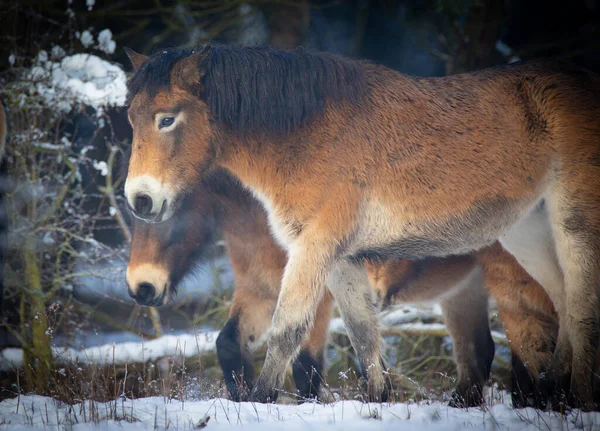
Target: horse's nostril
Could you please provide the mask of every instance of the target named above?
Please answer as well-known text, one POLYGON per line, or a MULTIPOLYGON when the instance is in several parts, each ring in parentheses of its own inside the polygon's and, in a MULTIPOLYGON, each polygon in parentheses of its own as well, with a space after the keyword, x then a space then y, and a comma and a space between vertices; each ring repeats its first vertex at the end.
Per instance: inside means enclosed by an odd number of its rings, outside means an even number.
POLYGON ((142 216, 146 216, 150 214, 152 210, 153 204, 152 200, 149 195, 144 194, 140 194, 135 197, 135 204, 134 208, 137 213, 142 216))
POLYGON ((143 304, 151 302, 154 298, 155 294, 155 290, 154 286, 150 283, 146 282, 143 282, 138 285, 136 299, 138 302, 143 304))

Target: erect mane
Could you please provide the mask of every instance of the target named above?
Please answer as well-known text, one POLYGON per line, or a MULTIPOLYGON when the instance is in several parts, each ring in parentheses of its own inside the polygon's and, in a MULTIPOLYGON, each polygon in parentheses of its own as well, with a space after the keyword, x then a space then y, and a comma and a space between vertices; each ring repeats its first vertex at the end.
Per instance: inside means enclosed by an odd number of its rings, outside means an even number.
MULTIPOLYGON (((213 46, 208 49, 208 55, 202 63, 202 94, 197 95, 207 103, 214 121, 235 131, 286 134, 304 126, 322 112, 328 104, 339 104, 345 101, 352 103, 360 102, 367 94, 368 86, 363 63, 327 53, 318 53, 297 49, 293 51, 281 51, 266 47, 213 46)), ((167 49, 153 54, 128 83, 130 101, 138 92, 148 91, 152 98, 161 88, 170 88, 170 70, 180 60, 192 54, 193 50, 167 49)))

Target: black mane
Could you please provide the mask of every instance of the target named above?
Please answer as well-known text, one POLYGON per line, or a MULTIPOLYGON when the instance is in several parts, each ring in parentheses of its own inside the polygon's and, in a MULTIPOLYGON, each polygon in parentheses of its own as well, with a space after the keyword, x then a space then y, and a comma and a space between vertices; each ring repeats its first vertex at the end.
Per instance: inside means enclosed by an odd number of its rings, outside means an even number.
MULTIPOLYGON (((300 49, 292 51, 281 51, 266 47, 211 46, 203 63, 202 94, 198 95, 208 106, 215 121, 233 130, 245 132, 263 132, 277 134, 289 133, 305 125, 323 111, 327 104, 338 104, 344 102, 359 102, 366 96, 368 89, 363 63, 330 54, 311 52, 300 49)), ((152 98, 161 88, 170 88, 170 71, 176 62, 192 54, 192 50, 168 49, 157 52, 149 58, 128 83, 128 99, 131 100, 138 92, 147 91, 152 98)))

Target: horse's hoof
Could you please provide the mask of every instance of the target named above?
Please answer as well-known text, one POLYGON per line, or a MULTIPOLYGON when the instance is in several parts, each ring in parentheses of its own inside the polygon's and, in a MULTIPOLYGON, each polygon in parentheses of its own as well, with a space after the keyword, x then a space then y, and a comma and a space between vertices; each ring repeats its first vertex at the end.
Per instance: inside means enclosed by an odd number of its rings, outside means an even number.
POLYGON ((460 391, 456 389, 453 391, 451 400, 449 402, 449 407, 457 408, 461 408, 478 407, 484 404, 484 399, 480 390, 474 387, 467 390, 460 391))
POLYGON ((250 395, 249 401, 253 402, 262 403, 272 403, 276 402, 278 395, 278 391, 273 389, 265 389, 258 386, 254 388, 254 389, 250 395))

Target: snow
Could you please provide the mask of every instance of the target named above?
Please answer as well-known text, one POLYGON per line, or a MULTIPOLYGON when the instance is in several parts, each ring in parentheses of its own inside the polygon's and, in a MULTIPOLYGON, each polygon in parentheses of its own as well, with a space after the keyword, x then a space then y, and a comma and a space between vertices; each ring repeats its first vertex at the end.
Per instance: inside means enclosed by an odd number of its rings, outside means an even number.
POLYGON ((112 32, 108 29, 104 29, 99 33, 98 38, 98 48, 108 54, 113 54, 116 48, 116 42, 112 40, 112 32))
POLYGON ((447 431, 464 429, 481 430, 489 429, 529 431, 571 429, 593 430, 600 426, 600 412, 581 413, 575 410, 565 417, 555 413, 543 412, 529 408, 516 410, 510 407, 508 393, 499 393, 486 408, 455 409, 439 402, 402 403, 390 404, 367 404, 356 401, 337 401, 331 404, 306 403, 302 405, 239 403, 220 398, 208 400, 183 402, 157 397, 130 400, 123 397, 108 403, 88 401, 71 406, 43 396, 23 396, 0 402, 0 430, 17 429, 70 429, 81 431, 105 429, 134 430, 153 430, 157 429, 184 430, 199 429, 198 424, 204 421, 207 430, 219 430, 242 429, 246 431, 311 430, 321 429, 347 431, 394 430, 447 431))
POLYGON ((34 88, 44 99, 46 106, 51 106, 63 112, 68 112, 77 104, 86 104, 101 113, 103 107, 112 106, 124 106, 126 99, 126 76, 123 70, 119 67, 91 54, 77 54, 65 57, 59 62, 52 62, 47 59, 47 52, 44 56, 40 51, 37 64, 29 71, 28 78, 36 82, 34 88))
MULTIPOLYGON (((215 351, 215 345, 218 331, 212 331, 195 334, 167 335, 153 340, 138 342, 113 343, 80 349, 53 347, 55 357, 60 361, 104 365, 109 365, 114 363, 121 364, 134 362, 153 361, 165 357, 191 357, 195 355, 215 351)), ((8 370, 23 366, 23 351, 18 348, 7 348, 0 351, 0 370, 8 370)))
POLYGON ((84 30, 81 35, 79 39, 82 44, 86 49, 94 43, 94 39, 90 31, 86 30, 84 30))
POLYGON ((495 47, 503 56, 507 58, 508 63, 513 63, 519 61, 521 61, 521 57, 513 55, 513 49, 502 41, 498 40, 496 43, 495 47))
POLYGON ((90 11, 91 11, 95 5, 95 0, 86 0, 86 4, 89 12, 90 11))
POLYGON ((66 54, 65 50, 60 46, 58 45, 54 45, 51 51, 51 58, 54 60, 59 60, 63 58, 66 54))
POLYGON ((94 160, 93 163, 93 167, 100 172, 102 176, 106 176, 108 173, 108 167, 106 162, 104 161, 98 161, 94 160))

